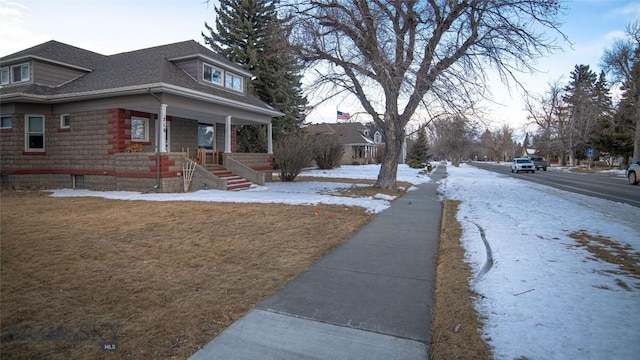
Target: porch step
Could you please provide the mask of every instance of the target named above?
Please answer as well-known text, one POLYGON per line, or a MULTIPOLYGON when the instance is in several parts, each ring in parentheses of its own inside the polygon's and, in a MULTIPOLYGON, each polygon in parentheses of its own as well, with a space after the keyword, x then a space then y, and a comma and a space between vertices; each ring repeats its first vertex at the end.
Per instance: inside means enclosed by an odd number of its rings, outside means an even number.
POLYGON ((222 167, 217 167, 213 168, 209 168, 208 171, 217 177, 223 179, 227 179, 227 190, 232 191, 236 191, 245 190, 251 187, 252 183, 245 179, 222 167))

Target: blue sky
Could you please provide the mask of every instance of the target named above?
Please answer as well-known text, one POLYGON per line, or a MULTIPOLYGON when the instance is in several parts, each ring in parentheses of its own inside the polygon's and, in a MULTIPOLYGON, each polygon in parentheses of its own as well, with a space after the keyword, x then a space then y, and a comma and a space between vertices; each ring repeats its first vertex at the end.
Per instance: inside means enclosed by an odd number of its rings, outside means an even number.
MULTIPOLYGON (((195 40, 203 44, 201 32, 205 30, 203 22, 214 23, 213 0, 208 3, 204 0, 0 0, 0 57, 53 39, 68 44, 108 55, 116 53, 187 40, 195 40)), ((564 51, 540 61, 537 67, 542 71, 534 76, 523 75, 519 78, 533 93, 543 93, 548 87, 548 83, 563 77, 565 82, 576 64, 589 64, 596 72, 604 50, 610 47, 616 37, 623 36, 626 24, 640 17, 640 1, 614 0, 580 0, 567 2, 569 8, 564 18, 563 30, 573 45, 558 40, 564 51)), ((522 110, 522 94, 516 90, 507 93, 505 86, 496 82, 490 84, 494 101, 503 105, 488 104, 490 119, 498 126, 505 122, 516 128, 524 124, 526 115, 522 110)), ((334 122, 337 108, 346 112, 354 113, 359 111, 357 101, 347 100, 339 103, 329 103, 320 107, 310 115, 309 119, 314 122, 334 122)))

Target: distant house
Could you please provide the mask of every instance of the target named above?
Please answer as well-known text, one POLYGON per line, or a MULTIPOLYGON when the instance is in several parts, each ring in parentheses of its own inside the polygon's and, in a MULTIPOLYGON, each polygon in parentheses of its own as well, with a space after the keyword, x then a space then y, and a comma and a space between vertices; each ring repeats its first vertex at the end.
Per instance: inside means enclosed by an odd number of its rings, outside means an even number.
MULTIPOLYGON (((3 185, 19 187, 53 187, 175 192, 183 188, 184 165, 192 159, 203 165, 218 165, 218 174, 232 172, 253 182, 263 182, 271 161, 272 145, 269 135, 267 154, 240 154, 235 152, 235 126, 251 124, 265 124, 271 136, 271 118, 284 115, 246 92, 252 74, 194 41, 187 41, 107 56, 54 41, 49 42, 0 58, 0 174, 3 185)), ((191 189, 208 188, 231 189, 231 180, 206 171, 205 167, 197 166, 191 189)))
POLYGON ((381 133, 377 132, 371 135, 371 130, 364 125, 358 122, 348 122, 344 123, 333 123, 311 124, 306 127, 309 134, 336 134, 346 149, 341 162, 342 165, 359 165, 375 163, 377 162, 379 148, 383 145, 381 133), (370 136, 380 141, 376 143, 370 136))
MULTIPOLYGON (((365 123, 365 126, 367 129, 364 134, 368 138, 372 140, 378 147, 378 157, 380 158, 385 145, 387 141, 383 129, 379 127, 373 122, 365 123)), ((398 157, 398 163, 404 164, 406 159, 407 153, 407 137, 405 136, 402 147, 402 150, 398 157)))

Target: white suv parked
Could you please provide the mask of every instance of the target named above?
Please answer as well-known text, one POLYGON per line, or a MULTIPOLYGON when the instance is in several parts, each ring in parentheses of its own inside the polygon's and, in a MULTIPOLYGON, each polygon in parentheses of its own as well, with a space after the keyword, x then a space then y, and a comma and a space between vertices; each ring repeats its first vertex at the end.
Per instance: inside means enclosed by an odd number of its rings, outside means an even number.
POLYGON ((515 158, 511 164, 511 172, 515 172, 518 173, 521 171, 523 171, 535 173, 535 165, 531 159, 529 158, 515 158))

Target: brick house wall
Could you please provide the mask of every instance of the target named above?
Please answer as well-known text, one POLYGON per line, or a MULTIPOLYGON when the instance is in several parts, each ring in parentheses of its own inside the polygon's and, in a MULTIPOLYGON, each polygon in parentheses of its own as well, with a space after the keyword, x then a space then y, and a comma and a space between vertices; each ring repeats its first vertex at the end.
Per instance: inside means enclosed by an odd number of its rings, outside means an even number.
POLYGON ((114 168, 112 158, 106 155, 111 146, 108 142, 108 126, 105 120, 109 113, 105 110, 82 112, 71 114, 70 128, 61 128, 60 118, 61 114, 53 113, 33 112, 28 115, 42 115, 45 119, 45 129, 44 152, 25 152, 25 119, 26 113, 12 113, 12 128, 1 133, 0 153, 2 157, 1 168, 3 175, 3 181, 8 181, 11 185, 19 187, 73 187, 73 175, 83 175, 87 176, 85 184, 94 188, 101 188, 110 189, 116 186, 110 170, 114 168))
MULTIPOLYGON (((155 115, 120 109, 85 111, 70 114, 70 126, 66 128, 61 127, 60 118, 61 114, 54 113, 30 112, 29 115, 43 115, 45 119, 45 129, 44 152, 25 152, 25 113, 12 113, 12 128, 0 131, 0 171, 3 185, 19 188, 83 188, 101 190, 127 190, 146 191, 152 189, 156 183, 156 165, 155 154, 151 160, 148 153, 155 153, 155 115), (141 153, 132 154, 126 152, 131 142, 131 116, 149 118, 149 141, 139 143, 147 154, 135 161, 128 163, 122 159, 141 157, 141 153)), ((164 192, 182 191, 182 153, 162 153, 161 187, 164 192)), ((171 149, 179 151, 183 147, 197 148, 197 121, 182 119, 172 122, 171 149)))
MULTIPOLYGON (((157 170, 156 166, 157 154, 145 153, 119 153, 114 154, 116 181, 116 190, 143 191, 153 190, 157 180, 157 170)), ((160 167, 161 187, 163 192, 183 192, 182 168, 184 157, 183 153, 164 153, 160 155, 160 167)))

